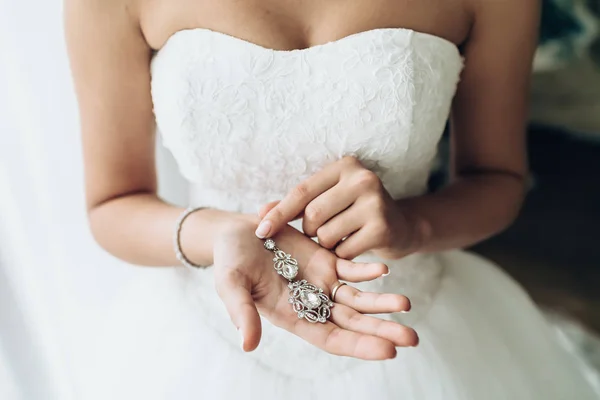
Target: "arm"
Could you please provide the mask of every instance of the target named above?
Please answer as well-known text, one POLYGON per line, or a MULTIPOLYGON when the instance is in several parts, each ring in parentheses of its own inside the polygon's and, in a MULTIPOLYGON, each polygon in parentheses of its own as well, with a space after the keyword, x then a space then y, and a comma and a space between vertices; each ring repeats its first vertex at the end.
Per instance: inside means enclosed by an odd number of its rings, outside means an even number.
POLYGON ((267 237, 274 234, 293 218, 303 215, 303 231, 310 236, 317 236, 321 245, 331 249, 340 257, 351 259, 369 250, 385 258, 399 258, 414 252, 432 252, 472 245, 506 228, 515 219, 523 200, 527 167, 525 137, 529 79, 537 35, 539 6, 537 0, 517 0, 495 1, 472 0, 481 3, 473 6, 473 26, 464 50, 466 63, 451 111, 453 182, 444 189, 432 194, 394 201, 384 189, 378 177, 353 158, 347 157, 329 165, 300 184, 282 200, 266 204, 258 214, 263 219, 256 232, 258 237, 267 237))
POLYGON ((452 184, 436 193, 416 198, 399 201, 399 205, 417 218, 419 229, 417 248, 421 251, 435 251, 472 245, 497 233, 509 226, 518 214, 524 197, 527 166, 525 142, 528 94, 532 60, 536 44, 539 14, 538 0, 485 1, 477 0, 478 4, 474 8, 474 24, 464 50, 466 63, 454 101, 451 117, 452 184))
MULTIPOLYGON (((135 4, 130 1, 110 0, 67 0, 64 7, 66 40, 80 113, 85 173, 85 186, 89 223, 94 237, 101 246, 116 257, 135 264, 153 266, 179 264, 172 247, 172 234, 175 221, 183 209, 162 202, 156 195, 154 118, 150 90, 150 64, 151 50, 145 41, 136 16, 135 4)), ((196 263, 207 265, 212 263, 212 233, 223 219, 230 217, 226 212, 206 209, 192 214, 186 222, 182 231, 182 246, 189 259, 196 263)))

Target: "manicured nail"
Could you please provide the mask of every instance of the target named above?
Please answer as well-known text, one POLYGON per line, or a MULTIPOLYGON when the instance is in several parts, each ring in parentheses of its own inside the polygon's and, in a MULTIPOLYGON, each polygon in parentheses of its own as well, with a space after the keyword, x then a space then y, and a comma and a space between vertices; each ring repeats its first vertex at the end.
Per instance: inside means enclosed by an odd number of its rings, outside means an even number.
POLYGON ((244 349, 244 338, 243 331, 239 328, 237 328, 238 332, 240 336, 240 344, 243 351, 244 349))
POLYGON ((270 221, 266 220, 261 222, 255 232, 256 236, 262 239, 266 237, 271 229, 271 225, 270 221))
POLYGON ((408 313, 410 312, 412 308, 412 305, 409 301, 409 306, 407 310, 401 310, 400 313, 408 313))
POLYGON ((417 347, 419 344, 420 340, 418 336, 416 338, 416 343, 411 347, 417 347))

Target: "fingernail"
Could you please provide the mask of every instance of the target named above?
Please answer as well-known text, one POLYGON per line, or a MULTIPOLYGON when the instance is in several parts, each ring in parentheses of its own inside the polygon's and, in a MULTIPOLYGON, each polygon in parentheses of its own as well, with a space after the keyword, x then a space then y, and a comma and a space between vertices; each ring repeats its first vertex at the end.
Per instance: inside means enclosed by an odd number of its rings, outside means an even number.
POLYGON ((400 313, 408 313, 410 312, 412 308, 412 305, 409 299, 408 307, 409 308, 405 310, 401 310, 400 313))
POLYGON ((243 331, 239 328, 237 328, 238 332, 240 336, 240 344, 243 351, 244 349, 244 338, 243 331))
POLYGON ((388 266, 387 270, 388 271, 380 276, 384 277, 390 275, 391 271, 388 266))
POLYGON ((262 239, 266 237, 271 229, 271 225, 270 221, 266 220, 261 222, 255 232, 256 236, 262 239))
POLYGON ((411 347, 417 347, 419 345, 420 339, 417 335, 416 337, 416 341, 414 345, 411 347))

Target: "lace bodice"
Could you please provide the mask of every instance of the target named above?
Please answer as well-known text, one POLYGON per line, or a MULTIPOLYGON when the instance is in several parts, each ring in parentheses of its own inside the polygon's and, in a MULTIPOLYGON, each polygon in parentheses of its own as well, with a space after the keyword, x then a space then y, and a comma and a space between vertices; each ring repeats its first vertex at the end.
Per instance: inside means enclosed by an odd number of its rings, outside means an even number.
POLYGON ((454 44, 439 37, 400 28, 381 28, 354 34, 333 42, 297 50, 273 50, 221 33, 205 29, 182 30, 174 34, 152 60, 152 94, 156 119, 165 146, 172 151, 184 176, 193 182, 195 202, 245 212, 255 212, 262 204, 282 197, 294 186, 327 164, 348 155, 355 155, 364 165, 378 174, 387 190, 396 198, 418 194, 424 191, 432 159, 445 124, 462 65, 462 58, 454 44))
MULTIPOLYGON (((401 28, 381 28, 354 34, 339 40, 305 49, 285 51, 268 49, 232 36, 205 29, 182 30, 174 34, 153 58, 151 87, 156 119, 165 146, 173 153, 182 173, 192 184, 192 204, 253 213, 266 202, 282 198, 297 184, 329 163, 348 155, 354 155, 367 167, 377 173, 386 188, 395 199, 425 192, 431 163, 444 127, 463 63, 457 46, 442 38, 401 28)), ((425 314, 438 287, 443 267, 436 255, 416 254, 400 260, 386 261, 392 272, 388 277, 354 285, 363 290, 403 293, 411 299, 412 309, 401 322, 416 321, 425 314)), ((324 368, 333 373, 350 367, 356 360, 318 357, 319 350, 285 331, 265 323, 261 345, 251 356, 281 373, 313 379, 324 368), (299 360, 310 360, 310 367, 299 360)), ((238 340, 221 301, 215 293, 211 277, 213 268, 198 270, 196 277, 183 280, 204 318, 218 335, 238 347, 238 340)), ((379 261, 370 254, 362 254, 356 261, 379 261)), ((291 224, 301 230, 301 219, 291 224)))

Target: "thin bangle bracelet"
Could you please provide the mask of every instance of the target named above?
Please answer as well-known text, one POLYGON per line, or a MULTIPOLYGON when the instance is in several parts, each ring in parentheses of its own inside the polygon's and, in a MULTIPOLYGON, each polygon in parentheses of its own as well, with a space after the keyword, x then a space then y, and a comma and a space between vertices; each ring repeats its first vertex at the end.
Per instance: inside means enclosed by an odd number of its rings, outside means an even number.
POLYGON ((204 267, 199 265, 194 264, 186 257, 182 251, 181 244, 181 233, 182 225, 185 219, 192 213, 199 210, 206 208, 207 207, 189 207, 181 214, 177 220, 175 225, 174 236, 174 248, 177 259, 186 267, 190 269, 196 270, 204 267))

